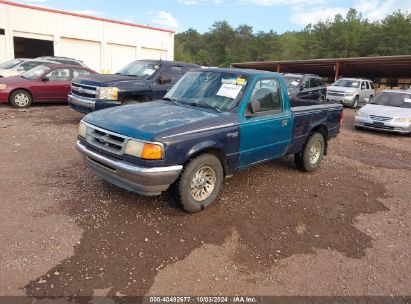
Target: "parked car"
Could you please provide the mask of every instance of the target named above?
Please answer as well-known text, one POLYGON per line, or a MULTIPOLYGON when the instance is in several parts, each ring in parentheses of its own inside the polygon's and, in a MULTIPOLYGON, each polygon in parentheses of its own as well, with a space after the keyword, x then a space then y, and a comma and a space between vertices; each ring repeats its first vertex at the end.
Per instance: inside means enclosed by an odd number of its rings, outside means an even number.
POLYGON ((72 58, 57 56, 42 56, 44 57, 39 57, 35 59, 47 60, 55 62, 62 64, 71 65, 76 65, 80 66, 87 67, 84 63, 83 61, 74 59, 72 58))
POLYGON ((288 73, 284 75, 287 87, 288 94, 290 98, 296 98, 316 100, 323 102, 325 101, 327 89, 321 77, 317 75, 309 74, 294 74, 288 73))
POLYGON ((32 59, 23 59, 19 58, 21 59, 14 59, 6 62, 1 65, 0 66, 0 77, 6 77, 17 76, 35 67, 45 63, 52 63, 57 64, 57 62, 48 61, 44 60, 32 59))
POLYGON ((341 104, 318 103, 310 106, 292 107, 288 96, 284 77, 279 73, 237 69, 219 69, 191 70, 160 100, 99 111, 86 115, 80 123, 78 141, 76 146, 83 156, 85 161, 97 175, 120 187, 146 195, 155 195, 167 190, 172 183, 178 191, 180 201, 185 210, 192 212, 200 211, 214 202, 222 186, 224 177, 264 161, 290 154, 294 154, 296 166, 305 171, 312 171, 318 168, 327 149, 329 141, 338 134, 343 113, 341 104))
POLYGON ((411 91, 395 90, 385 90, 381 92, 372 100, 358 111, 355 117, 355 128, 364 128, 376 130, 393 132, 411 135, 411 91))
POLYGON ((371 80, 356 78, 341 78, 334 83, 328 87, 327 94, 326 98, 331 101, 338 102, 348 106, 352 108, 357 108, 361 104, 366 104, 367 100, 372 100, 375 95, 375 88, 373 83, 371 80))
POLYGON ((8 103, 13 106, 19 108, 27 108, 34 102, 63 102, 67 100, 72 78, 84 75, 96 74, 88 68, 78 66, 57 64, 45 63, 34 68, 16 77, 0 78, 0 103, 8 103))
POLYGON ((69 97, 69 105, 75 110, 84 113, 88 113, 95 110, 132 103, 145 102, 163 97, 170 88, 189 70, 195 68, 201 68, 197 65, 173 61, 151 60, 139 60, 131 63, 114 75, 93 75, 86 77, 77 78, 72 84, 72 91, 69 97))

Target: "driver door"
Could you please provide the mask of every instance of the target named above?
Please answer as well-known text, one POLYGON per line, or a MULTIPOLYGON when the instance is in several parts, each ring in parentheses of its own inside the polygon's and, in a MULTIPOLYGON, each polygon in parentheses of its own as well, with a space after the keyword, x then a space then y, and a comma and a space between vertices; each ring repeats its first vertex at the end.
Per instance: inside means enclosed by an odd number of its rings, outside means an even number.
POLYGON ((36 99, 40 101, 67 101, 67 96, 70 91, 71 81, 71 76, 69 68, 56 68, 49 72, 38 80, 38 84, 35 90, 36 99))
POLYGON ((256 81, 245 111, 241 116, 240 131, 241 136, 240 141, 240 167, 246 167, 254 163, 279 156, 284 154, 291 141, 292 135, 292 128, 291 111, 284 109, 282 92, 278 79, 274 78, 265 78, 256 81), (253 102, 257 102, 260 106, 253 114, 250 109, 253 102))

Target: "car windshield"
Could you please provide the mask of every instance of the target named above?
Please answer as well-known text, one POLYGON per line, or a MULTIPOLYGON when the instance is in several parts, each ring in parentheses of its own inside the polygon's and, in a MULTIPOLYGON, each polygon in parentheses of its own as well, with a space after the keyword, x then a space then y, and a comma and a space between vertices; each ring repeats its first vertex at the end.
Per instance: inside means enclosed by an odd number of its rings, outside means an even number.
POLYGON ((240 73, 232 72, 210 71, 193 71, 185 74, 170 91, 166 94, 165 99, 169 99, 175 102, 179 102, 195 106, 215 109, 217 111, 230 111, 236 108, 242 99, 248 83, 250 82, 249 77, 240 73))
POLYGON ((125 67, 118 72, 117 74, 125 76, 131 76, 135 77, 139 79, 147 79, 151 77, 159 68, 159 64, 155 64, 146 62, 137 61, 130 64, 125 67))
POLYGON ((21 77, 29 79, 34 79, 38 77, 47 71, 50 67, 46 65, 40 65, 28 71, 21 74, 21 77))
POLYGON ((340 87, 344 87, 359 88, 360 86, 361 81, 359 80, 355 80, 341 79, 337 81, 332 85, 335 86, 340 87))
POLYGON ((411 108, 411 91, 409 94, 407 93, 387 92, 383 92, 379 94, 370 102, 369 103, 378 105, 387 106, 406 108, 411 108))
POLYGON ((286 87, 289 88, 296 88, 300 86, 302 78, 299 77, 285 76, 286 87))
POLYGON ((1 64, 0 67, 0 68, 5 69, 11 69, 18 65, 19 64, 25 60, 21 59, 12 59, 14 60, 7 61, 1 64))

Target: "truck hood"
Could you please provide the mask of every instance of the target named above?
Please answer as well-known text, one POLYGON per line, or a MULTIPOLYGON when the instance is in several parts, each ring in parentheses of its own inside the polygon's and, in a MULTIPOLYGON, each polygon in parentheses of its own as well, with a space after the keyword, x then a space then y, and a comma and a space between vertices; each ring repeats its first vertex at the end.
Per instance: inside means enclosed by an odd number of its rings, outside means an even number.
POLYGON ((411 116, 411 108, 406 108, 387 106, 371 104, 367 104, 359 110, 364 113, 371 115, 382 116, 394 118, 410 118, 411 116))
POLYGON ((219 113, 211 110, 182 105, 176 105, 163 101, 155 101, 143 103, 110 108, 105 110, 97 111, 87 115, 83 120, 86 122, 104 129, 126 136, 142 140, 151 141, 158 141, 167 136, 172 136, 209 127, 214 127, 222 125, 226 125, 235 119, 235 113, 219 113))
POLYGON ((127 76, 112 74, 94 74, 89 76, 84 76, 74 79, 73 82, 81 84, 94 86, 101 87, 119 87, 120 89, 124 86, 134 85, 148 86, 148 80, 140 80, 135 77, 127 76))

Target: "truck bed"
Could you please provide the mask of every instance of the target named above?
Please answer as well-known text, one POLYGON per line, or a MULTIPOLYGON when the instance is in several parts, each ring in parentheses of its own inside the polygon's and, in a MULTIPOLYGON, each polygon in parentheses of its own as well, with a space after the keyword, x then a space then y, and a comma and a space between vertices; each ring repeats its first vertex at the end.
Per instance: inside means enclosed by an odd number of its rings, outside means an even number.
POLYGON ((310 132, 315 128, 320 128, 325 131, 326 136, 325 140, 328 141, 338 134, 340 127, 341 113, 343 109, 341 105, 337 103, 323 102, 319 102, 311 100, 293 99, 291 102, 291 109, 294 118, 293 135, 292 145, 290 147, 288 151, 289 154, 296 153, 300 151, 310 132))

